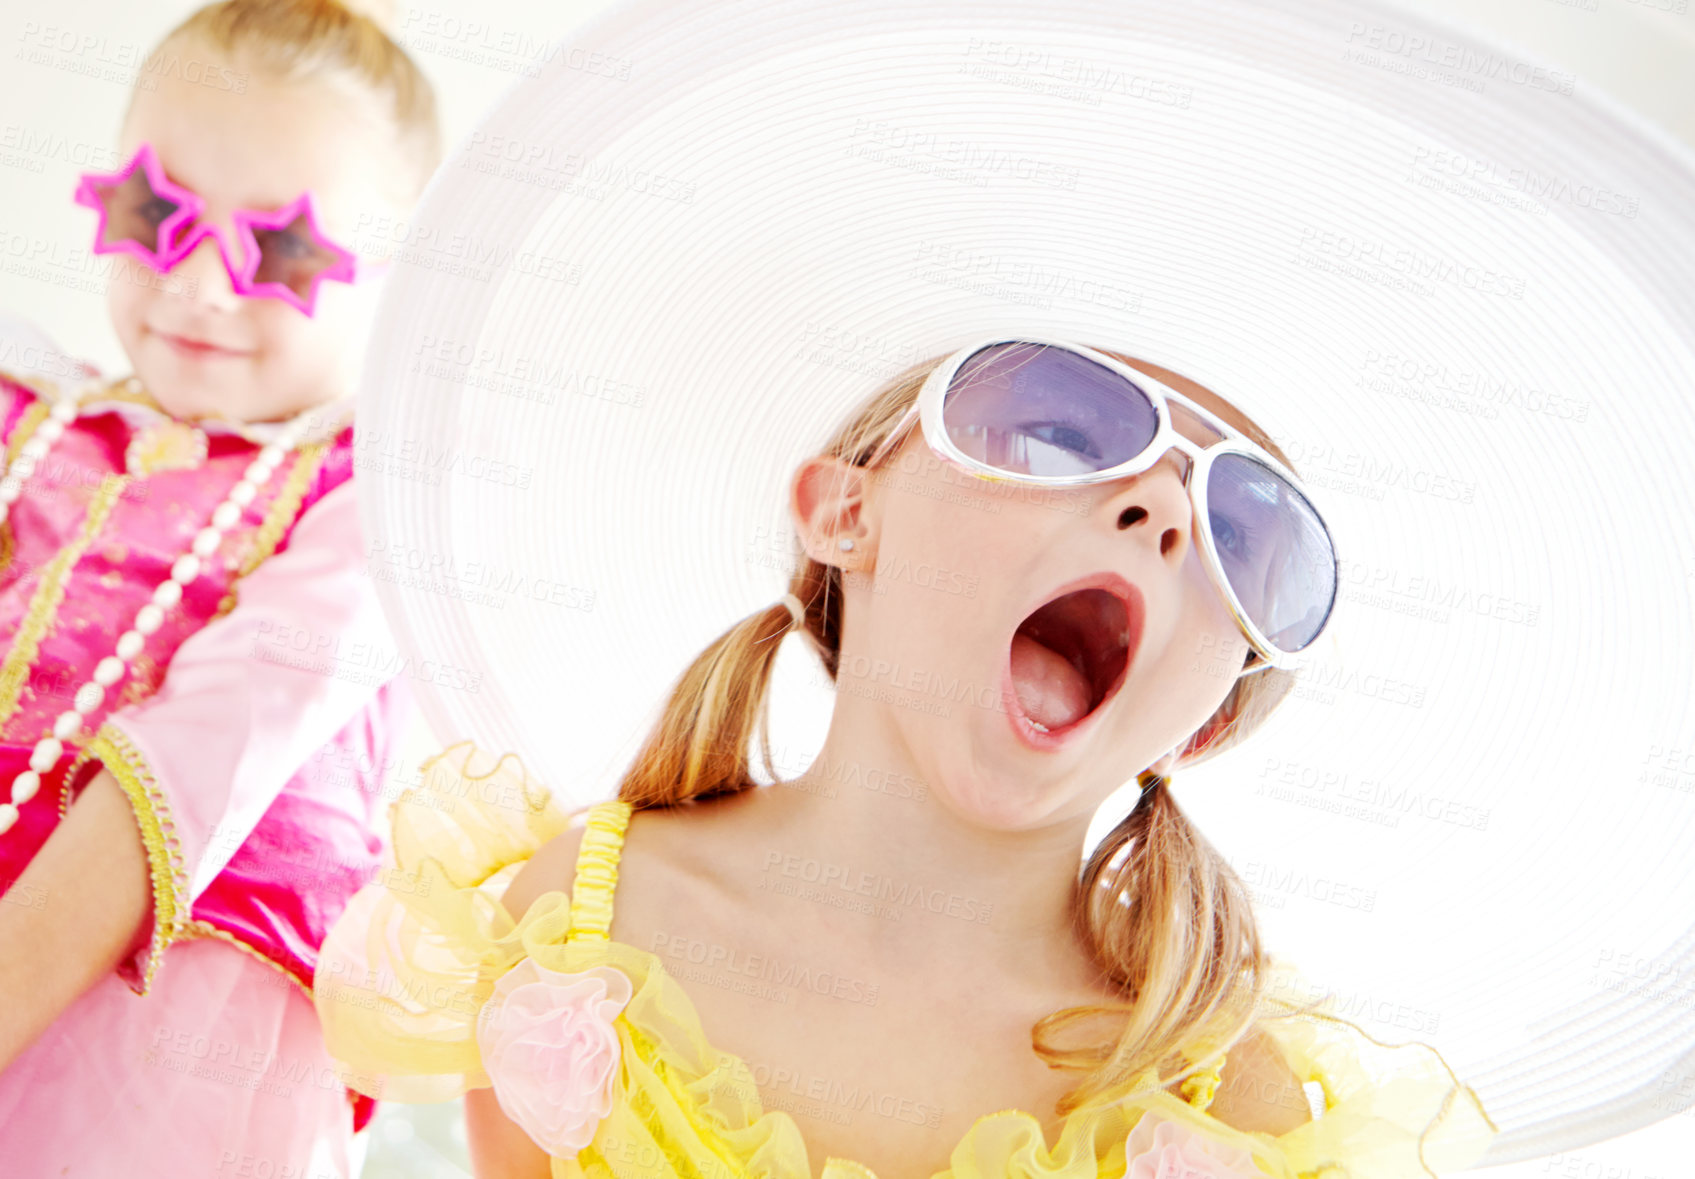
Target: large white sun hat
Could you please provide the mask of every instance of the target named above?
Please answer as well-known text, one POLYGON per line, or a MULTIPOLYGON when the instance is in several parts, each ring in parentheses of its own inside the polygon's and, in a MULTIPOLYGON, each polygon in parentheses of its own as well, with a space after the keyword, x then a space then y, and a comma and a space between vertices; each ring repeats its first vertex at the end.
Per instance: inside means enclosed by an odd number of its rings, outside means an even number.
MULTIPOLYGON (((1031 333, 1114 349, 1177 371, 1226 397, 1268 430, 1309 485, 1342 553, 1340 602, 1298 689, 1246 744, 1174 779, 1181 802, 1252 887, 1270 940, 1334 989, 1344 1014, 1385 1038, 1436 1044, 1502 1130, 1485 1164, 1573 1149, 1695 1105, 1695 613, 1695 282, 1695 160, 1667 136, 1554 67, 1385 4, 1299 0, 980 2, 976 0, 667 0, 626 5, 577 30, 451 156, 411 222, 368 226, 397 250, 360 400, 359 487, 372 564, 435 735, 518 754, 535 777, 577 802, 610 796, 681 669, 730 624, 783 594, 794 558, 786 480, 853 405, 899 370, 995 333, 1031 333)), ((788 643, 775 689, 779 770, 798 773, 822 736, 831 694, 811 654, 788 643)))

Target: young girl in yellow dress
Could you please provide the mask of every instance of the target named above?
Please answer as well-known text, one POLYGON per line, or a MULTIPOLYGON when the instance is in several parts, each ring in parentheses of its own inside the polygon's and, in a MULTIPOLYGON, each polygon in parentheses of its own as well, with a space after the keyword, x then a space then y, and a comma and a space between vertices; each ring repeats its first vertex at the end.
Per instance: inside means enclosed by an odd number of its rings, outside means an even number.
POLYGON ((384 1098, 440 1101, 464 1094, 477 1176, 680 1176, 857 1179, 1408 1177, 1475 1160, 1492 1129, 1476 1098, 1424 1044, 1387 1049, 1305 999, 1297 976, 1264 953, 1243 885, 1172 800, 1168 775, 1247 740, 1294 684, 1292 665, 1323 629, 1335 597, 1335 556, 1323 521, 1274 442, 1226 400, 1178 374, 1076 341, 999 337, 909 370, 864 402, 791 477, 789 511, 804 554, 782 600, 735 623, 686 669, 614 799, 567 816, 516 760, 457 745, 427 765, 424 788, 394 808, 396 865, 417 887, 364 889, 327 939, 317 1002, 331 1051, 384 1098), (883 666, 914 692, 838 693, 822 752, 799 778, 757 787, 750 769, 778 644, 791 629, 804 636, 833 679, 845 667, 883 666), (905 561, 956 570, 979 587, 969 606, 914 579, 877 578, 905 561), (1141 777, 1136 807, 1081 860, 1091 816, 1124 781, 1141 777), (965 686, 946 718, 923 707, 922 675, 965 686), (922 786, 905 795, 840 787, 844 768, 922 786))

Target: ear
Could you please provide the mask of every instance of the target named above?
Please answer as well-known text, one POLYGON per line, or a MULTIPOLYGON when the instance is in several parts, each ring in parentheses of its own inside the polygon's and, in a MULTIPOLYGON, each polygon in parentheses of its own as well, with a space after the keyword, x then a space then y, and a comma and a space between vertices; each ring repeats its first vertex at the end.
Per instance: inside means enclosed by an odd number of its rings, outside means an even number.
POLYGON ((804 550, 815 561, 847 570, 864 569, 874 553, 874 533, 862 514, 868 482, 865 470, 831 456, 812 456, 800 464, 792 478, 790 511, 804 550), (852 549, 843 550, 840 543, 844 538, 853 541, 852 549))

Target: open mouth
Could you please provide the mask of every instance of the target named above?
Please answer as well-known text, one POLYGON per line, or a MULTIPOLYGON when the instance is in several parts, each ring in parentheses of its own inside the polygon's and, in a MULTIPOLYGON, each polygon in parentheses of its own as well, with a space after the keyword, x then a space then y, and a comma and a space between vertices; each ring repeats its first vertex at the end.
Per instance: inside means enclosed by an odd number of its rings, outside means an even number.
POLYGON ((1110 574, 1087 579, 1091 584, 1056 596, 1026 617, 1014 633, 1010 653, 1010 705, 1015 705, 1014 726, 1027 725, 1026 738, 1046 746, 1045 737, 1066 734, 1097 713, 1121 685, 1140 637, 1143 611, 1141 595, 1127 582, 1110 574))

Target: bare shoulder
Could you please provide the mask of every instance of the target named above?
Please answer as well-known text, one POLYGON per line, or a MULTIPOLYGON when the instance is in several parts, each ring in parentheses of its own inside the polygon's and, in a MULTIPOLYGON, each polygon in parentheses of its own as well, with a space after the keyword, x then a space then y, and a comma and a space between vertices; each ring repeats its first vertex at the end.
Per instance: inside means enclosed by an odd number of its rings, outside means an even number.
POLYGON ((1261 1131, 1277 1137, 1313 1120, 1302 1081, 1286 1062, 1273 1039, 1263 1030, 1256 1028, 1243 1037, 1229 1052, 1220 1076, 1220 1085, 1208 1113, 1236 1129, 1249 1132, 1261 1131))
MULTIPOLYGON (((714 861, 713 846, 697 816, 717 813, 712 807, 644 808, 633 813, 618 850, 618 910, 626 912, 654 895, 664 904, 674 904, 677 890, 714 861)), ((502 899, 509 913, 517 920, 544 894, 558 892, 569 898, 588 817, 585 811, 575 814, 569 827, 538 850, 514 877, 502 899)))
POLYGON ((677 887, 701 888, 722 879, 731 865, 731 875, 742 875, 741 869, 765 842, 755 790, 748 791, 638 810, 632 816, 623 840, 621 863, 629 866, 630 872, 619 871, 619 893, 655 893, 674 905, 677 887))
POLYGON ((569 898, 579 850, 586 827, 580 820, 541 847, 511 881, 502 899, 505 907, 514 920, 520 920, 537 898, 551 892, 561 892, 569 898))

